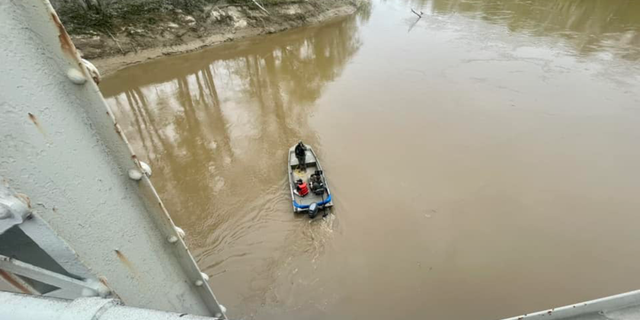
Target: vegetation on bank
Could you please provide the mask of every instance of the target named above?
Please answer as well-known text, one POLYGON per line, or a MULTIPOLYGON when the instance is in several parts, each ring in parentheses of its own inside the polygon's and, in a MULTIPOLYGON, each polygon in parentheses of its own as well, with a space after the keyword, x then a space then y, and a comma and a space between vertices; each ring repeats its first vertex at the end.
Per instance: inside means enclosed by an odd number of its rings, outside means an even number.
POLYGON ((121 56, 153 48, 164 48, 162 54, 169 54, 183 52, 223 41, 227 41, 246 36, 280 31, 354 11, 367 0, 51 0, 62 21, 76 46, 84 57, 88 59, 121 56))
MULTIPOLYGON (((251 7, 258 9, 285 4, 308 3, 321 8, 320 1, 280 0, 166 0, 51 0, 54 6, 70 34, 92 34, 96 32, 114 33, 119 31, 118 28, 127 26, 146 27, 152 27, 163 21, 172 20, 176 14, 182 14, 192 17, 197 21, 203 21, 208 19, 212 8, 223 8, 228 6, 251 7)), ((324 2, 338 2, 329 0, 324 2)))

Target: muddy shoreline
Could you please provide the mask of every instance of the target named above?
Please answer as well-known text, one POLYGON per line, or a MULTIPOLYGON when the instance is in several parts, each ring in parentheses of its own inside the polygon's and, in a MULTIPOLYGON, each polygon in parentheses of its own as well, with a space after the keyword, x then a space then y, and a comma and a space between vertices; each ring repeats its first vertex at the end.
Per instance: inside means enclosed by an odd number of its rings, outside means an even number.
POLYGON ((70 30, 72 40, 84 58, 91 60, 104 76, 126 67, 161 57, 185 53, 244 38, 275 33, 294 28, 328 21, 353 14, 360 8, 368 4, 368 0, 335 0, 331 1, 312 0, 303 2, 288 2, 266 5, 264 9, 250 5, 219 5, 203 8, 199 14, 190 14, 178 9, 172 9, 170 13, 155 14, 153 18, 156 22, 152 25, 141 23, 124 25, 117 28, 118 32, 111 32, 96 28, 76 32, 72 23, 70 30))

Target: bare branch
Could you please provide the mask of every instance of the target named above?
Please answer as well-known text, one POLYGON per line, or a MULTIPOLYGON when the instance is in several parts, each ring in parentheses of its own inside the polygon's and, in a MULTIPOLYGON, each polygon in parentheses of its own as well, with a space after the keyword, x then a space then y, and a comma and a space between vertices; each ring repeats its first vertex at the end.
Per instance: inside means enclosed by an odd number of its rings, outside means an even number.
POLYGON ((106 32, 110 37, 116 44, 120 51, 124 56, 125 52, 122 48, 120 44, 114 36, 107 30, 105 30, 106 32))
POLYGON ((255 0, 252 0, 258 7, 266 13, 269 14, 269 12, 259 3, 255 0))
POLYGON ((417 12, 413 9, 410 10, 415 14, 420 18, 421 18, 424 13, 422 11, 419 13, 417 12))

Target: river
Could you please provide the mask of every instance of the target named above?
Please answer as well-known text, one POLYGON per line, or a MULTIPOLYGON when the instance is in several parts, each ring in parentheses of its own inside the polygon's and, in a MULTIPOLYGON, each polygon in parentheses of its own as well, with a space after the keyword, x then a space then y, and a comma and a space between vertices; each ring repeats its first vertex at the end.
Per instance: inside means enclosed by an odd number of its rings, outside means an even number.
POLYGON ((152 180, 177 224, 187 232, 186 240, 202 270, 210 275, 212 288, 233 319, 497 319, 640 288, 638 244, 640 240, 640 1, 610 0, 484 0, 433 0, 429 1, 377 1, 351 17, 316 26, 225 44, 190 54, 168 57, 124 69, 105 79, 100 87, 139 157, 153 167, 152 180), (286 177, 286 151, 300 139, 317 149, 334 194, 335 206, 326 220, 293 215, 286 177), (420 20, 409 9, 425 12, 420 20))

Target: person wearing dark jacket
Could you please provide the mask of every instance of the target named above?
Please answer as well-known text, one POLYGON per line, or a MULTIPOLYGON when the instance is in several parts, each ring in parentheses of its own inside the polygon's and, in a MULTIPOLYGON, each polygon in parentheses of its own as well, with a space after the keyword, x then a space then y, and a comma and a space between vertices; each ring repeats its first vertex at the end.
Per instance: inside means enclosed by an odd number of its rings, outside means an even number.
POLYGON ((306 153, 307 149, 305 145, 304 145, 301 140, 296 146, 294 151, 296 157, 298 161, 298 169, 303 170, 301 171, 306 171, 306 153))

